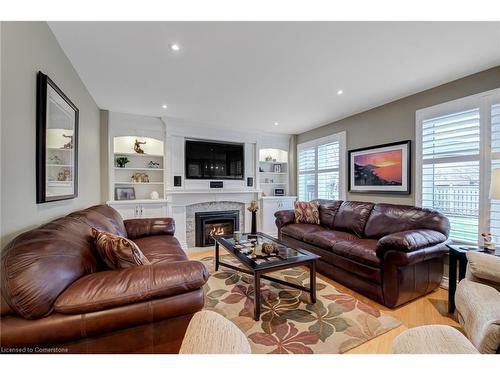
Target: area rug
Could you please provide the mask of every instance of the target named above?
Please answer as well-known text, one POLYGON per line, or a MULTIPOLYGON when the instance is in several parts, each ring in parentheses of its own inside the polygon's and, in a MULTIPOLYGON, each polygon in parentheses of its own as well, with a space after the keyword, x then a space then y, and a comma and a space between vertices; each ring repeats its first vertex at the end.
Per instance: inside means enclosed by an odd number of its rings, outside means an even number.
MULTIPOLYGON (((207 265, 211 275, 205 286, 205 309, 216 311, 235 323, 248 337, 253 353, 288 354, 335 354, 342 353, 401 325, 398 320, 383 314, 378 310, 356 299, 351 295, 339 292, 331 285, 317 278, 317 303, 310 304, 309 294, 277 283, 261 279, 261 318, 258 322, 253 319, 253 304, 254 292, 252 276, 229 269, 222 266, 214 273, 214 257, 208 257, 201 260, 207 265)), ((271 273, 273 277, 306 286, 308 287, 309 275, 307 268, 298 267, 271 273)), ((230 255, 224 255, 224 262, 237 265, 237 260, 230 255)))

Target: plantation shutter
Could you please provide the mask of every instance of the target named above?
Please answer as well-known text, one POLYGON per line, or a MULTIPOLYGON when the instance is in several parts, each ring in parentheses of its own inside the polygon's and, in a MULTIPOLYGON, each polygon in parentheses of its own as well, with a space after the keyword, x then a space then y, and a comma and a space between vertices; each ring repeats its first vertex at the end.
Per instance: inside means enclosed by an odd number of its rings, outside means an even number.
POLYGON ((457 241, 472 242, 477 242, 479 228, 480 182, 480 112, 478 107, 422 121, 422 182, 421 201, 423 207, 433 208, 437 209, 446 215, 450 221, 451 227, 450 238, 457 241))

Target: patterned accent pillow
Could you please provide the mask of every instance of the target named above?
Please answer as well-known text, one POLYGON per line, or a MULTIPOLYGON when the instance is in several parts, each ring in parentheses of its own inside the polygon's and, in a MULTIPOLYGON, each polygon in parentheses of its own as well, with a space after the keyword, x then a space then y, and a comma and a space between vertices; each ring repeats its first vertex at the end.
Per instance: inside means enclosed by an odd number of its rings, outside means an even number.
POLYGON ((100 256, 109 268, 114 269, 128 268, 137 266, 150 264, 149 260, 144 255, 136 244, 132 241, 123 237, 107 232, 92 228, 92 232, 97 250, 100 256))
POLYGON ((320 224, 319 213, 319 207, 317 203, 311 202, 295 201, 295 222, 297 223, 316 224, 320 224))

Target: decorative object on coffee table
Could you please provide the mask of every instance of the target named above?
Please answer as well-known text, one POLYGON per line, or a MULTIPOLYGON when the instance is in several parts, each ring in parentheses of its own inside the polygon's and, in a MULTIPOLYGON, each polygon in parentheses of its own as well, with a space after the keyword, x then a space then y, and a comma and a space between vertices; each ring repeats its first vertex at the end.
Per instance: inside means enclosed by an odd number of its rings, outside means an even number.
POLYGON ((254 201, 251 201, 249 208, 248 206, 248 211, 250 211, 252 215, 251 230, 251 234, 256 234, 257 230, 257 212, 259 208, 258 205, 257 201, 253 200, 254 201))
POLYGON ((398 142, 375 146, 368 147, 349 151, 349 191, 355 193, 381 193, 404 194, 410 194, 411 180, 411 141, 407 140, 408 141, 398 142))
POLYGON ((130 161, 127 156, 124 156, 116 158, 116 163, 118 167, 123 168, 127 165, 126 164, 130 162, 130 161))
POLYGON ((240 241, 236 242, 233 236, 213 236, 215 243, 215 270, 218 271, 220 265, 231 269, 248 274, 253 275, 255 293, 254 302, 254 318, 256 321, 260 319, 261 307, 260 279, 266 279, 288 287, 304 291, 310 294, 310 301, 313 305, 316 301, 316 260, 320 258, 319 256, 301 249, 294 249, 267 235, 260 232, 254 235, 242 234, 240 241), (310 278, 309 287, 307 287, 265 275, 268 273, 297 266, 306 266, 309 268, 310 278), (250 243, 250 238, 256 240, 255 249, 262 248, 263 243, 274 243, 278 246, 282 246, 283 251, 280 251, 280 256, 272 257, 260 257, 257 259, 250 254, 242 251, 240 246, 234 246, 241 244, 250 243), (245 268, 238 267, 231 264, 220 261, 219 254, 219 249, 221 245, 225 250, 236 258, 243 264, 245 268))

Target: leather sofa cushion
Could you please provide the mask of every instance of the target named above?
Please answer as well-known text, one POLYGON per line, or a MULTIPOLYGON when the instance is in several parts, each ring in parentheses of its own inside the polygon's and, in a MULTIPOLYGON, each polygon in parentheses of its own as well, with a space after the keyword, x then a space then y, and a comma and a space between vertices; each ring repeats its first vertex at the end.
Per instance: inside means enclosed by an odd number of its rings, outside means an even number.
POLYGON ((170 262, 188 260, 187 254, 183 251, 179 242, 175 237, 168 235, 164 235, 162 236, 154 236, 135 239, 134 241, 151 263, 166 262, 170 262))
POLYGON ((111 207, 106 205, 98 205, 100 206, 95 206, 79 211, 73 212, 66 217, 71 217, 80 220, 89 226, 97 229, 115 234, 124 237, 128 237, 121 215, 111 207))
POLYGON ((376 267, 380 267, 380 260, 376 254, 376 250, 377 240, 369 239, 361 239, 357 238, 352 240, 336 242, 332 247, 332 251, 337 254, 361 263, 376 267))
POLYGON ((322 230, 317 232, 307 233, 303 235, 303 241, 305 242, 324 249, 331 250, 332 247, 336 242, 343 241, 355 240, 357 237, 350 233, 331 230, 322 230))
POLYGON ((390 204, 376 204, 373 209, 367 222, 364 232, 365 237, 374 238, 380 238, 392 233, 418 229, 429 229, 437 231, 448 237, 449 231, 449 223, 445 216, 435 210, 411 206, 390 204))
POLYGON ((314 232, 324 230, 320 225, 314 224, 291 224, 286 226, 281 229, 281 233, 299 240, 303 240, 305 234, 314 232))
POLYGON ((170 218, 144 218, 142 219, 133 219, 125 220, 124 223, 129 239, 135 239, 143 237, 161 235, 174 235, 175 231, 175 223, 174 219, 170 218))
POLYGON ((341 205, 334 219, 334 229, 341 231, 350 232, 359 237, 363 237, 366 223, 375 204, 368 202, 344 201, 341 205))
POLYGON ((24 319, 18 316, 7 316, 2 318, 2 328, 0 332, 2 346, 8 347, 39 346, 42 342, 46 346, 78 340, 84 338, 89 338, 132 327, 146 324, 197 312, 203 307, 204 299, 204 289, 200 288, 193 291, 165 298, 131 304, 110 309, 82 314, 67 314, 53 313, 46 317, 35 320, 24 319))
POLYGON ((319 205, 319 211, 320 225, 329 229, 333 229, 334 220, 339 208, 343 202, 339 200, 332 200, 318 199, 313 201, 319 205))
POLYGON ((86 276, 76 281, 59 296, 54 305, 55 312, 67 314, 80 314, 108 309, 134 303, 185 293, 202 287, 208 279, 209 274, 204 264, 198 261, 184 261, 180 262, 163 263, 95 273, 86 276))
POLYGON ((18 314, 27 319, 36 319, 51 313, 54 301, 68 286, 81 277, 96 271, 97 263, 90 227, 78 219, 69 217, 64 217, 19 235, 2 250, 1 281, 2 294, 7 304, 18 314))

